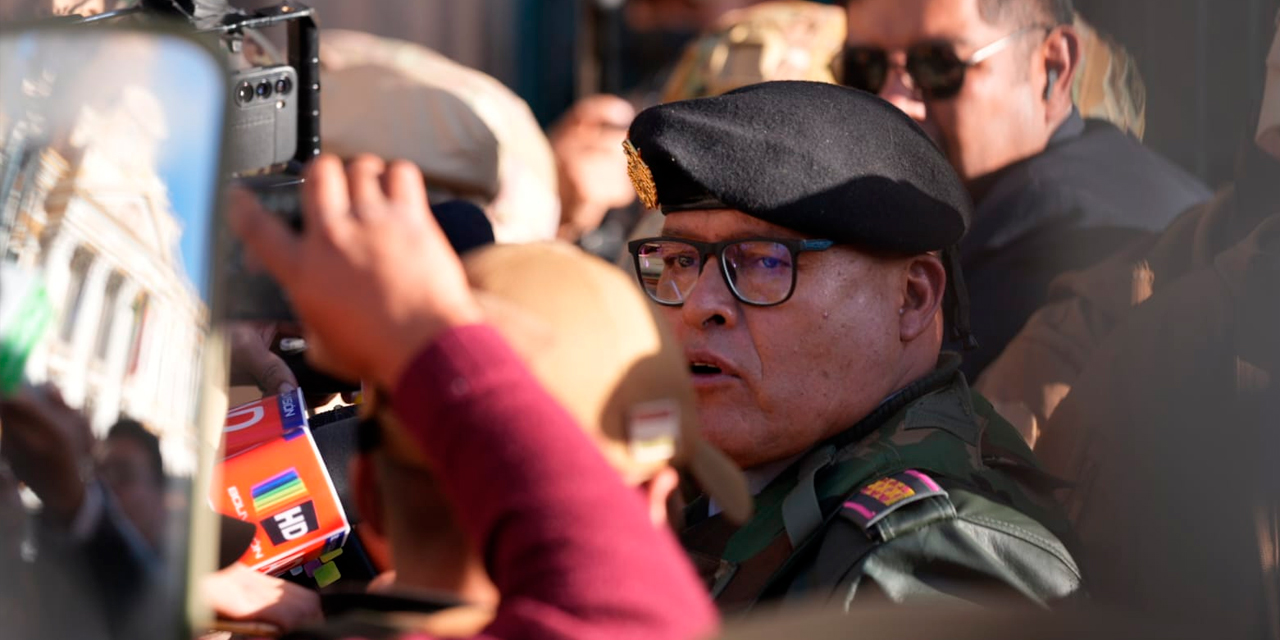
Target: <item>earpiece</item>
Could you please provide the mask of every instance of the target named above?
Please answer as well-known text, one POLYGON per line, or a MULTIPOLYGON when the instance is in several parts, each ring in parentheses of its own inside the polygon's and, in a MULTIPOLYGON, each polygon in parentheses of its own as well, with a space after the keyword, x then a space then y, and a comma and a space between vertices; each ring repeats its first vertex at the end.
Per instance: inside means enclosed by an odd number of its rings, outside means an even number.
POLYGON ((1047 73, 1047 81, 1043 97, 1044 100, 1049 100, 1052 94, 1053 88, 1059 77, 1059 72, 1055 69, 1050 69, 1047 73))

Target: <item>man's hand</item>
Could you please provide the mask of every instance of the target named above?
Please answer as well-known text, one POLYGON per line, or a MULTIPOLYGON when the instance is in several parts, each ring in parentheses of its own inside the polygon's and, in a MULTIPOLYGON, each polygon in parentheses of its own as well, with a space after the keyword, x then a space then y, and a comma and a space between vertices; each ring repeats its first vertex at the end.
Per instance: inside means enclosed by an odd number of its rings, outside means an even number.
POLYGON ((632 105, 622 98, 611 95, 595 95, 577 102, 550 134, 553 150, 557 159, 562 207, 561 238, 572 241, 599 226, 608 210, 627 206, 637 197, 627 174, 626 156, 621 149, 627 130, 636 113, 632 105))
POLYGON ((203 577, 200 582, 200 588, 204 598, 219 618, 237 621, 265 622, 276 626, 283 631, 289 631, 308 624, 321 622, 323 618, 318 594, 312 590, 258 572, 237 563, 226 568, 203 577))
POLYGON ((298 382, 285 361, 270 349, 278 331, 277 323, 241 321, 228 324, 227 333, 231 355, 231 368, 232 384, 253 384, 269 395, 281 395, 297 388, 298 382))
POLYGON ((0 451, 9 463, 16 477, 27 485, 40 498, 48 515, 56 522, 66 525, 72 521, 85 498, 85 475, 92 467, 92 448, 94 440, 87 420, 77 411, 67 406, 56 389, 50 386, 38 388, 24 388, 11 398, 0 401, 0 423, 4 424, 0 436, 0 451))
POLYGON ((370 379, 392 389, 414 355, 448 328, 479 322, 483 316, 470 290, 460 262, 428 207, 422 175, 414 165, 400 160, 387 165, 373 156, 359 156, 346 169, 335 155, 321 155, 308 168, 302 198, 304 233, 296 235, 281 221, 264 210, 248 192, 233 192, 228 221, 249 250, 283 286, 308 335, 308 359, 316 366, 347 379, 370 379))

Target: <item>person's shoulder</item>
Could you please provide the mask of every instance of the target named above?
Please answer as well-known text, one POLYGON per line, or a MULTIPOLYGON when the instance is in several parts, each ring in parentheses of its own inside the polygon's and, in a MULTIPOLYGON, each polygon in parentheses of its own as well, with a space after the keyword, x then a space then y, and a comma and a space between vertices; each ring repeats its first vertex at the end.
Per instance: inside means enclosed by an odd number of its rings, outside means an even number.
MULTIPOLYGON (((890 463, 882 466, 886 471, 912 467, 931 470, 950 477, 963 478, 987 468, 992 457, 1020 467, 1039 468, 1034 454, 1010 422, 1000 415, 990 401, 972 388, 962 372, 952 371, 948 380, 940 382, 930 391, 902 404, 880 428, 863 438, 847 457, 862 459, 882 459, 890 463), (893 453, 888 459, 875 454, 885 451, 893 453)), ((959 359, 953 354, 943 354, 947 357, 959 359)))
POLYGON ((957 511, 948 491, 931 475, 921 470, 909 469, 902 472, 878 477, 864 484, 841 505, 840 517, 852 523, 872 541, 883 543, 931 525, 956 518, 957 511))
POLYGON ((1133 136, 1105 120, 1085 119, 1082 133, 1057 143, 1052 143, 1041 153, 1028 159, 1027 164, 1034 183, 1046 186, 1056 184, 1063 187, 1095 188, 1100 185, 1113 185, 1131 190, 1145 190, 1158 185, 1166 192, 1149 194, 1166 198, 1170 201, 1185 201, 1185 208, 1212 196, 1212 191, 1200 179, 1133 136))
MULTIPOLYGON (((1108 122, 1090 119, 1085 121, 1081 132, 1052 143, 1041 152, 1009 166, 993 175, 978 205, 978 218, 986 218, 998 244, 1052 221, 1063 222, 1074 228, 1115 227, 1155 230, 1162 229, 1174 218, 1187 209, 1212 197, 1212 191, 1197 177, 1108 122)), ((976 230, 970 235, 983 236, 983 230, 976 230)))
POLYGON ((1028 539, 1045 533, 1054 543, 1051 551, 1058 554, 1062 536, 1070 536, 1071 527, 1049 494, 1058 482, 1045 472, 1020 434, 983 396, 971 390, 962 375, 956 375, 950 383, 905 405, 885 429, 864 441, 858 448, 859 459, 892 461, 869 475, 843 504, 843 515, 862 528, 871 538, 881 540, 929 525, 958 518, 968 511, 976 514, 974 522, 992 520, 1027 524, 1028 539))
MULTIPOLYGON (((850 448, 837 455, 838 460, 856 462, 849 466, 856 470, 860 482, 867 484, 884 479, 907 469, 923 469, 951 477, 967 477, 982 468, 981 449, 985 432, 990 425, 983 400, 972 392, 962 374, 955 372, 946 373, 940 370, 931 375, 933 379, 917 382, 932 385, 932 389, 896 406, 893 413, 871 432, 862 437, 850 448)), ((903 395, 912 394, 909 388, 903 395)))
POLYGON ((1081 569, 1067 545, 1043 523, 1024 512, 984 494, 961 487, 951 487, 949 497, 956 511, 955 528, 961 535, 976 540, 992 540, 991 547, 1005 550, 1007 558, 1015 558, 1026 564, 1037 563, 1040 567, 1071 575, 1078 584, 1081 579, 1081 569))
POLYGON ((1059 538, 1033 516, 986 493, 941 475, 918 469, 909 469, 901 472, 878 477, 864 484, 841 505, 840 516, 853 524, 873 541, 887 542, 924 528, 955 520, 969 523, 975 529, 989 530, 992 534, 1012 536, 1021 539, 1074 566, 1070 551, 1059 538))
MULTIPOLYGON (((1036 518, 986 494, 920 470, 909 470, 867 483, 843 504, 837 518, 841 523, 828 532, 830 544, 846 549, 846 574, 875 582, 883 589, 904 589, 903 596, 914 592, 913 584, 928 584, 938 571, 945 571, 961 585, 969 585, 976 591, 990 586, 983 583, 993 579, 1039 602, 1050 602, 1080 594, 1083 582, 1080 568, 1066 544, 1036 518)), ((962 587, 954 594, 962 598, 969 587, 962 587)))
MULTIPOLYGON (((899 469, 904 466, 939 470, 939 462, 946 460, 970 459, 971 452, 979 447, 984 425, 980 423, 980 405, 974 405, 975 398, 962 374, 951 372, 949 379, 932 381, 933 389, 903 404, 874 432, 860 442, 853 455, 862 458, 883 450, 890 450, 899 469)), ((948 472, 959 468, 948 464, 948 472)))
POLYGON ((1080 139, 1087 145, 1095 145, 1100 148, 1121 152, 1121 159, 1141 159, 1148 169, 1159 175, 1182 184, 1191 189, 1202 191, 1208 196, 1212 193, 1205 184, 1188 171, 1145 144, 1133 135, 1118 128, 1113 123, 1100 119, 1086 119, 1084 132, 1080 139))

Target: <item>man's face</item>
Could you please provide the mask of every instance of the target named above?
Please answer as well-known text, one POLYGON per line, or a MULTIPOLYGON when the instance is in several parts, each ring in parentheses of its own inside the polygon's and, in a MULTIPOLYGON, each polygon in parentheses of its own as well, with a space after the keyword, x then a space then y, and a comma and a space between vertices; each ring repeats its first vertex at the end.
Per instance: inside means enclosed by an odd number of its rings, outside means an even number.
POLYGON ((904 68, 907 48, 924 43, 939 43, 951 47, 962 60, 969 60, 975 51, 1026 26, 1014 18, 1004 19, 1005 24, 988 24, 979 13, 979 0, 852 0, 848 6, 848 45, 878 48, 888 52, 892 68, 879 95, 911 116, 934 138, 963 179, 970 181, 1042 151, 1052 133, 1043 97, 1047 76, 1043 62, 1034 62, 1046 32, 1037 28, 1014 37, 1007 47, 984 61, 968 68, 959 94, 951 98, 924 102, 904 68))
MULTIPOLYGON (((704 436, 745 469, 799 454, 819 441, 852 425, 901 385, 899 311, 903 304, 904 271, 899 261, 877 258, 840 246, 825 251, 800 254, 796 262, 797 280, 793 296, 777 307, 748 306, 734 299, 723 278, 718 259, 709 259, 682 307, 662 307, 690 361, 704 436)), ((676 212, 666 216, 662 235, 705 242, 756 237, 801 238, 799 234, 732 210, 676 212)))
POLYGON ((153 544, 158 544, 162 536, 165 517, 165 502, 163 480, 157 478, 148 454, 142 445, 127 437, 116 437, 105 440, 99 472, 105 485, 109 488, 123 512, 145 538, 153 544))

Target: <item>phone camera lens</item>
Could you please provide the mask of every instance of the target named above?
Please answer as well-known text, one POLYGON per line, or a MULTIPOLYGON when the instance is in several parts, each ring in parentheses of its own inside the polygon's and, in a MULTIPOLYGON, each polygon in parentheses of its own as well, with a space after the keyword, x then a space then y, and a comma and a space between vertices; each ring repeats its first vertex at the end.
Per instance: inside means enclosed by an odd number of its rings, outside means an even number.
POLYGON ((251 102, 254 98, 255 94, 255 90, 253 86, 250 82, 245 81, 240 84, 237 89, 236 96, 238 101, 243 104, 251 102))
POLYGON ((293 84, 289 78, 285 77, 278 79, 275 83, 275 90, 277 94, 283 95, 287 95, 291 92, 293 84))
POLYGON ((257 84, 256 93, 259 98, 265 99, 270 97, 273 91, 271 82, 266 81, 257 84))

